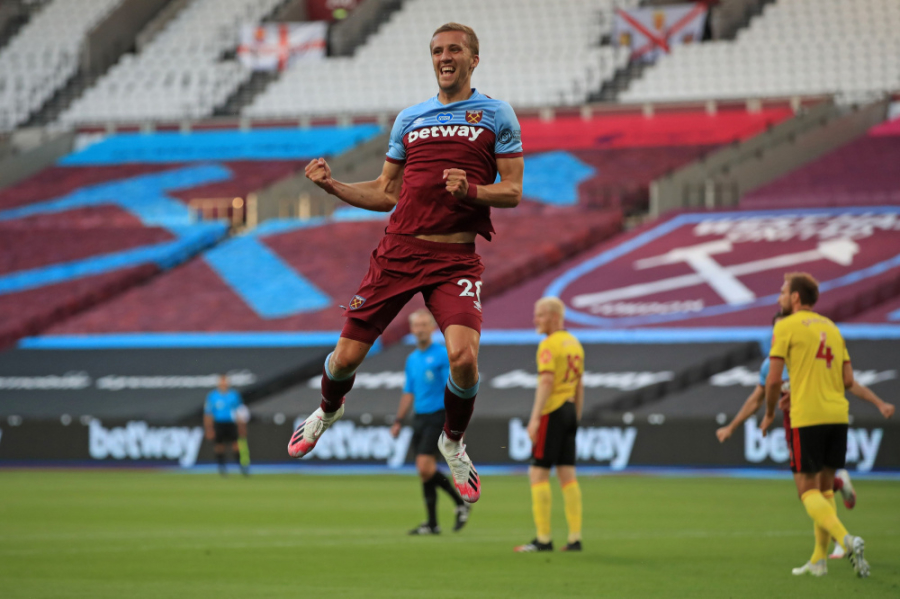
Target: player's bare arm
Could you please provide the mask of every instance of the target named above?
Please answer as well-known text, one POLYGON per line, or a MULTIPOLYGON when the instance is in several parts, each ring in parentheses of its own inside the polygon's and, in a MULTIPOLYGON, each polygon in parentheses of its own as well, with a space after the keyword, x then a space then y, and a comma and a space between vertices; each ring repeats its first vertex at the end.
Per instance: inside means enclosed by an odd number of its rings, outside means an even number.
POLYGON ((411 393, 403 393, 401 396, 400 401, 395 419, 390 431, 393 438, 398 436, 402 426, 402 423, 414 401, 414 395, 411 393))
POLYGON ((765 396, 766 402, 766 413, 760 425, 760 429, 764 436, 774 420, 776 407, 780 398, 781 394, 782 381, 781 376, 784 366, 784 358, 770 357, 770 370, 766 380, 765 396))
POLYGON ((884 418, 888 419, 892 417, 895 411, 895 406, 884 401, 866 386, 854 380, 852 386, 848 388, 848 391, 857 397, 872 404, 877 408, 884 418))
POLYGON ((305 169, 306 177, 318 186, 330 194, 335 196, 351 206, 378 212, 389 212, 395 207, 398 201, 402 182, 404 165, 386 161, 381 174, 378 178, 372 181, 353 183, 343 183, 332 178, 330 167, 323 158, 318 158, 311 161, 305 169))
POLYGON ((542 414, 544 408, 553 391, 554 381, 555 376, 553 372, 545 372, 538 375, 538 381, 532 413, 527 427, 527 431, 532 443, 536 442, 542 414))
POLYGON ((576 418, 577 422, 580 422, 583 414, 584 396, 583 376, 579 378, 579 380, 576 389, 574 402, 576 410, 576 418))
POLYGON ((470 192, 470 185, 467 180, 465 171, 461 169, 449 168, 444 171, 444 177, 447 191, 457 198, 474 204, 499 208, 515 208, 521 202, 524 167, 524 160, 521 156, 514 158, 497 158, 497 167, 501 181, 488 185, 476 185, 470 192))
POLYGON ((850 389, 853 385, 855 381, 854 376, 852 365, 848 360, 843 363, 843 368, 842 373, 843 377, 843 381, 845 389, 850 389))
POLYGON ((721 427, 716 431, 716 435, 720 443, 731 437, 735 429, 739 426, 751 416, 758 411, 764 400, 765 396, 765 389, 762 385, 757 385, 745 401, 738 413, 728 425, 721 427))

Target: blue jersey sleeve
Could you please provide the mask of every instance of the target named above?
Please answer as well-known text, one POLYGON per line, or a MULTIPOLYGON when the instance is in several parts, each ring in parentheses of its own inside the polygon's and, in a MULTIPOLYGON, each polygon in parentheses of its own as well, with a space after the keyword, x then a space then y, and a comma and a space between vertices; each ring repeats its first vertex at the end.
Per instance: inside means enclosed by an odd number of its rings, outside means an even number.
POLYGON ((769 358, 765 358, 760 368, 759 379, 759 383, 761 387, 766 387, 766 380, 768 376, 769 370, 769 358))
POLYGON ((521 138, 521 128, 517 118, 511 106, 507 103, 501 102, 495 114, 496 141, 495 144, 495 155, 521 154, 523 150, 521 138))
POLYGON ((405 368, 405 380, 403 389, 403 393, 413 393, 413 382, 411 374, 411 359, 411 355, 407 357, 405 368))
POLYGON ((389 143, 389 148, 387 154, 387 158, 397 162, 405 162, 406 158, 406 149, 403 140, 403 130, 406 111, 402 111, 396 118, 390 134, 389 143))
POLYGON ((208 415, 212 414, 212 392, 207 394, 204 405, 204 415, 208 415))

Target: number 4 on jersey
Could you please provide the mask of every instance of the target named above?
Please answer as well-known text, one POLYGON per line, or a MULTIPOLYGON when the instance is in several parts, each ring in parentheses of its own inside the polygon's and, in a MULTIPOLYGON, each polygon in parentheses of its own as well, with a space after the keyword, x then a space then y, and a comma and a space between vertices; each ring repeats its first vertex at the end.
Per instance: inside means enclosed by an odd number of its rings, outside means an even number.
POLYGON ((816 359, 822 359, 826 361, 826 367, 830 370, 834 356, 830 347, 826 343, 827 340, 825 332, 822 332, 820 338, 820 342, 816 356, 816 359))

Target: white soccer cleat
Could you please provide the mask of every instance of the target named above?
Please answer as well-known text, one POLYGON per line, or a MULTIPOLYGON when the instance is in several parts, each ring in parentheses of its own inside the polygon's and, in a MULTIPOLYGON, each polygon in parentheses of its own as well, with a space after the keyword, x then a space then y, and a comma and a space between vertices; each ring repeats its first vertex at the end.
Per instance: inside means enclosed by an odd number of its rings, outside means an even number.
POLYGON ((846 553, 844 549, 838 543, 834 543, 834 548, 832 552, 829 556, 830 559, 841 559, 845 557, 846 553))
POLYGON ((344 412, 344 408, 342 404, 339 409, 332 413, 325 413, 321 407, 311 414, 294 432, 288 446, 288 452, 291 457, 301 459, 313 450, 323 433, 335 422, 341 418, 344 412))
POLYGON ((480 498, 480 479, 474 466, 465 451, 465 445, 460 441, 453 441, 447 438, 443 431, 438 441, 438 448, 446 460, 452 473, 455 485, 463 500, 469 503, 475 503, 480 498))
POLYGON ((868 577, 870 573, 869 565, 864 556, 864 540, 860 537, 847 534, 844 539, 846 548, 847 555, 858 577, 863 578, 868 577))
POLYGON ((840 490, 844 504, 847 509, 853 509, 856 502, 856 493, 850 479, 848 471, 845 469, 836 470, 836 478, 840 479, 843 484, 840 490))
POLYGON ((800 567, 792 569, 792 575, 799 576, 809 574, 816 577, 820 577, 827 574, 827 561, 823 559, 815 563, 809 562, 800 567))

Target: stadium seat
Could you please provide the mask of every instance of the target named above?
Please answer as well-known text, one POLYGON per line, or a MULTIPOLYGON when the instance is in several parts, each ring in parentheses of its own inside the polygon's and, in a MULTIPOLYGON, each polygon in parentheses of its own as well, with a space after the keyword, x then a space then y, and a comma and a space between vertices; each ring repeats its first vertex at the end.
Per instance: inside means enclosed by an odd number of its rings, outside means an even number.
POLYGON ((463 22, 473 27, 479 37, 481 62, 472 81, 482 92, 509 102, 516 108, 582 104, 622 67, 627 63, 628 53, 600 43, 616 6, 635 6, 636 0, 592 0, 567 3, 549 10, 544 2, 525 0, 509 3, 496 1, 462 0, 449 4, 437 4, 421 0, 410 0, 352 56, 329 58, 323 61, 297 61, 244 110, 244 115, 256 118, 283 118, 287 116, 395 112, 433 96, 435 92, 434 76, 426 52, 429 33, 447 21, 463 22))
POLYGON ((0 53, 0 132, 10 131, 25 122, 77 73, 81 46, 90 30, 120 4, 122 0, 54 0, 41 9, 10 42, 0 53))
POLYGON ((900 21, 900 4, 891 0, 860 0, 850 3, 839 0, 780 0, 766 6, 762 15, 754 19, 749 28, 741 30, 736 39, 677 46, 650 68, 619 97, 624 102, 659 102, 679 100, 731 99, 819 95, 841 93, 882 93, 900 88, 900 39, 896 34, 900 21))
POLYGON ((221 61, 221 54, 235 47, 239 27, 244 24, 258 23, 281 4, 281 0, 193 0, 137 55, 127 54, 61 116, 60 121, 66 125, 114 122, 139 122, 154 120, 200 119, 211 115, 216 106, 222 105, 236 89, 250 78, 251 72, 234 60, 221 61))

